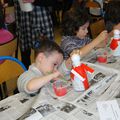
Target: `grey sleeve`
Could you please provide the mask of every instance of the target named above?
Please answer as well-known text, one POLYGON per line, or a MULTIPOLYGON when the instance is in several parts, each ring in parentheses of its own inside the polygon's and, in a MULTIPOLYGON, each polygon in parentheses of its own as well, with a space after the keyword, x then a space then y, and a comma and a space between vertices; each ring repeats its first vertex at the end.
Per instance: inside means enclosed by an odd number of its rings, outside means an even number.
POLYGON ((17 84, 19 92, 24 92, 28 94, 35 94, 37 92, 39 91, 32 91, 32 92, 27 90, 26 85, 27 87, 28 82, 33 78, 36 77, 32 72, 28 71, 25 72, 21 75, 20 76, 18 79, 17 84))

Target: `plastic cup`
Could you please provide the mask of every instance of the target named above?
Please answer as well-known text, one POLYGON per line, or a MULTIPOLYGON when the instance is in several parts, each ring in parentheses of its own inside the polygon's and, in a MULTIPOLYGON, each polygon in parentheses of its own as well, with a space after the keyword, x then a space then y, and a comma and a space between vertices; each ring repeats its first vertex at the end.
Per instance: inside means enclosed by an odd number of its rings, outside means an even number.
POLYGON ((107 55, 105 54, 100 54, 98 55, 97 56, 97 61, 100 63, 107 63, 107 55))
POLYGON ((54 82, 53 85, 53 89, 56 95, 59 96, 64 96, 67 92, 67 83, 61 80, 58 80, 54 82))

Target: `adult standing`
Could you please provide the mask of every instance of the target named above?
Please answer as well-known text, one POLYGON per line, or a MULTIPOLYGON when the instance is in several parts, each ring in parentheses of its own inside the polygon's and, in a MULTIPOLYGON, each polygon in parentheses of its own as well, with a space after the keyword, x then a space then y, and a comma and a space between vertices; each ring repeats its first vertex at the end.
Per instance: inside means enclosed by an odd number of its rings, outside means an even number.
MULTIPOLYGON (((32 4, 33 4, 34 8, 32 11, 28 12, 21 11, 18 1, 19 0, 14 0, 15 9, 16 23, 16 32, 20 48, 21 54, 21 59, 25 66, 28 68, 31 63, 30 54, 31 56, 31 48, 33 48, 35 40, 38 40, 36 39, 40 38, 42 39, 46 37, 51 40, 54 40, 53 29, 53 25, 50 13, 48 7, 49 5, 47 6, 43 4, 48 2, 40 2, 44 0, 31 0, 32 4)), ((24 0, 22 1, 26 1, 28 0, 24 0)))

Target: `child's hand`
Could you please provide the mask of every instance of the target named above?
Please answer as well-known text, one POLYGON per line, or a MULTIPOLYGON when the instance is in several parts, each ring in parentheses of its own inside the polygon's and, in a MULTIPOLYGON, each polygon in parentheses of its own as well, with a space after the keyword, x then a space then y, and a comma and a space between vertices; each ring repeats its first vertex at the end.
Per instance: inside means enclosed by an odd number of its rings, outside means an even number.
POLYGON ((95 38, 102 42, 103 41, 104 41, 108 38, 108 34, 106 30, 103 31, 95 38))
POLYGON ((80 49, 75 49, 71 52, 70 57, 74 54, 78 54, 79 56, 80 52, 80 49))
POLYGON ((63 76, 58 70, 57 70, 53 72, 53 80, 58 80, 58 77, 63 76))
POLYGON ((70 56, 71 58, 73 54, 77 54, 81 56, 82 56, 82 52, 81 49, 75 49, 71 52, 70 56))

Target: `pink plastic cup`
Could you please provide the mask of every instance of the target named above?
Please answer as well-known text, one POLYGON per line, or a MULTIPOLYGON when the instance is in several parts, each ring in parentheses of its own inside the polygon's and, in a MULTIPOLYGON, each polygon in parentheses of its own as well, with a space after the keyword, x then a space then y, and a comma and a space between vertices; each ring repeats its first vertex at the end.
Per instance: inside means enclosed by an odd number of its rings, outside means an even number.
POLYGON ((53 85, 53 89, 56 95, 59 96, 64 96, 67 92, 67 87, 66 83, 61 80, 58 80, 54 82, 53 85))
POLYGON ((107 55, 103 54, 104 55, 98 55, 97 57, 97 61, 100 63, 107 63, 107 55))
POLYGON ((100 63, 107 63, 107 50, 103 49, 99 49, 98 52, 97 57, 97 61, 100 63))

